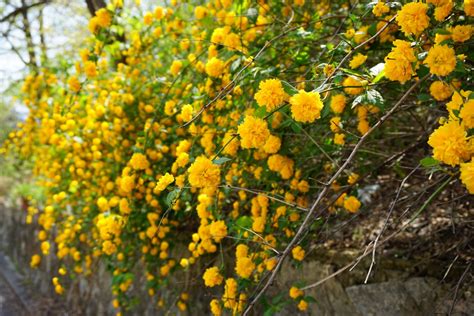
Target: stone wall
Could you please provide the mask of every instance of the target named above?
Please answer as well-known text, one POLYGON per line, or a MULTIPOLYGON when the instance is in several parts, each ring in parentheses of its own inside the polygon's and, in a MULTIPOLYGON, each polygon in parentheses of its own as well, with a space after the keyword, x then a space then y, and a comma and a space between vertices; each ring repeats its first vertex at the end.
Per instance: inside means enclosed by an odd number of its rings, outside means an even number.
MULTIPOLYGON (((316 315, 359 316, 374 315, 393 316, 444 315, 450 310, 454 294, 455 280, 459 279, 464 270, 459 267, 452 267, 447 279, 441 281, 446 271, 446 264, 433 260, 423 261, 391 257, 379 257, 368 284, 363 284, 370 264, 370 255, 357 264, 354 268, 326 281, 321 285, 305 292, 316 299, 306 313, 299 313, 294 304, 288 304, 274 314, 281 315, 316 315)), ((92 276, 78 278, 67 285, 67 291, 62 297, 54 294, 51 278, 57 275, 58 265, 51 257, 45 257, 40 268, 33 270, 29 268, 30 256, 39 249, 35 236, 36 232, 33 226, 25 224, 25 212, 0 203, 0 251, 7 255, 22 280, 25 291, 22 295, 27 296, 35 315, 47 314, 92 315, 113 315, 114 311, 111 305, 110 278, 102 265, 96 266, 97 273, 92 276)), ((290 287, 301 281, 310 284, 318 281, 351 262, 357 257, 358 251, 329 251, 321 248, 312 250, 307 259, 299 268, 285 262, 279 277, 270 289, 269 294, 286 296, 290 287)), ((208 315, 207 302, 212 293, 202 287, 200 280, 195 278, 185 284, 177 283, 175 289, 186 286, 192 299, 189 315, 208 315)), ((474 301, 470 294, 474 290, 472 285, 459 291, 453 315, 474 315, 474 301)), ((143 299, 134 314, 139 315, 155 315, 152 305, 140 284, 146 283, 142 278, 135 282, 134 292, 143 299)), ((172 301, 171 293, 160 293, 172 301)), ((194 276, 188 275, 183 279, 190 280, 194 276)), ((261 314, 257 308, 254 315, 261 314)))

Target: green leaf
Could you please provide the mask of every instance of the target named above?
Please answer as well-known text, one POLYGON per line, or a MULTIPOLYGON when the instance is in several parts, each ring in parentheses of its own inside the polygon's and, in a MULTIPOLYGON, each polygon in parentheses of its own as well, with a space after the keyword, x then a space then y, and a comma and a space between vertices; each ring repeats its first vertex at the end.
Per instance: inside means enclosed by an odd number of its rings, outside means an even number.
POLYGON ((317 301, 311 296, 305 296, 304 299, 306 301, 309 303, 316 303, 317 301))
POLYGON ((364 75, 362 72, 357 71, 345 68, 340 68, 341 71, 342 69, 342 71, 351 75, 353 75, 357 77, 360 77, 364 75))
POLYGON ((212 162, 217 165, 221 165, 225 163, 226 162, 231 160, 231 158, 225 157, 220 157, 216 159, 212 162))
POLYGON ((173 191, 169 192, 166 198, 165 203, 170 207, 179 195, 180 193, 180 189, 174 189, 173 191))
POLYGON ((353 103, 352 104, 352 108, 360 104, 369 105, 373 105, 379 107, 383 107, 384 103, 384 100, 381 94, 377 90, 373 89, 367 91, 363 94, 354 99, 353 103))
POLYGON ((438 34, 445 35, 450 35, 451 33, 451 32, 445 29, 435 29, 434 32, 438 34))
POLYGON ((428 157, 426 157, 420 160, 421 165, 426 168, 434 167, 439 165, 439 161, 434 158, 430 156, 428 157))
POLYGON ((255 116, 259 118, 262 118, 266 116, 267 114, 266 108, 264 107, 259 107, 255 110, 254 115, 255 116))
POLYGON ((418 94, 417 99, 418 97, 418 100, 423 102, 431 100, 431 96, 429 94, 421 93, 423 94, 418 94))
POLYGON ((252 221, 251 217, 247 216, 240 216, 236 221, 236 225, 242 227, 246 228, 250 228, 252 225, 253 221, 252 221))
POLYGON ((293 95, 297 93, 298 91, 296 88, 289 83, 285 81, 281 81, 283 86, 284 91, 288 94, 291 95, 293 95))
POLYGON ((419 69, 417 70, 417 74, 419 78, 423 78, 425 76, 429 73, 429 68, 423 65, 420 65, 419 69))
POLYGON ((290 126, 295 133, 297 133, 301 132, 302 128, 297 122, 293 121, 292 121, 290 125, 290 126))

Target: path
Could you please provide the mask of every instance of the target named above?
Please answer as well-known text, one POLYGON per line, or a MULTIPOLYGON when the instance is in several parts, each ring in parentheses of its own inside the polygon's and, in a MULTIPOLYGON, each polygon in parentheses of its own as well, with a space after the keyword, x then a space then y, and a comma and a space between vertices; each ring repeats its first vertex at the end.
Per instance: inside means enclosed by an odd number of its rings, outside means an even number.
POLYGON ((11 316, 24 315, 28 315, 28 313, 15 293, 9 284, 3 276, 3 271, 0 271, 0 316, 11 316))

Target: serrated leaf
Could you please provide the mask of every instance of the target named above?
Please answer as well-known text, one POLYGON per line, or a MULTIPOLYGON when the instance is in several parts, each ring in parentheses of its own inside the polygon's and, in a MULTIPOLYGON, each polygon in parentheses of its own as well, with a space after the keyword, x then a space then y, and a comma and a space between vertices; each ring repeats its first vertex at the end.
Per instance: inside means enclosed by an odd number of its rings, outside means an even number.
POLYGON ((373 89, 369 90, 368 90, 363 94, 355 98, 352 104, 352 108, 360 104, 369 105, 375 105, 373 106, 383 107, 384 103, 384 100, 381 94, 377 90, 373 89))
POLYGON ((227 157, 220 157, 216 159, 212 162, 217 165, 221 165, 228 161, 232 160, 231 159, 227 157))
POLYGON ((422 159, 421 158, 420 162, 423 167, 428 168, 433 167, 439 165, 439 161, 432 157, 426 157, 422 159))

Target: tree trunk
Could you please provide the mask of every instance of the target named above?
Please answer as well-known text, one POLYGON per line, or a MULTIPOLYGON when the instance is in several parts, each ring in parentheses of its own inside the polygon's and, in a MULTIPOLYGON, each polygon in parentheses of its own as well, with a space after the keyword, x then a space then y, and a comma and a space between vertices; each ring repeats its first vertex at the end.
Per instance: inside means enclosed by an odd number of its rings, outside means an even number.
POLYGON ((86 0, 86 3, 91 16, 95 16, 95 12, 100 9, 106 7, 106 2, 103 0, 86 0))
POLYGON ((42 67, 46 66, 48 62, 47 49, 45 35, 44 24, 43 9, 42 7, 39 11, 38 19, 39 21, 39 32, 40 40, 41 60, 41 65, 42 67))
POLYGON ((27 45, 27 49, 29 58, 29 66, 32 72, 37 72, 38 68, 34 44, 31 32, 31 26, 28 17, 28 10, 26 9, 27 5, 25 0, 22 0, 21 3, 23 8, 25 8, 25 9, 21 11, 22 19, 23 26, 22 29, 24 33, 27 45))

